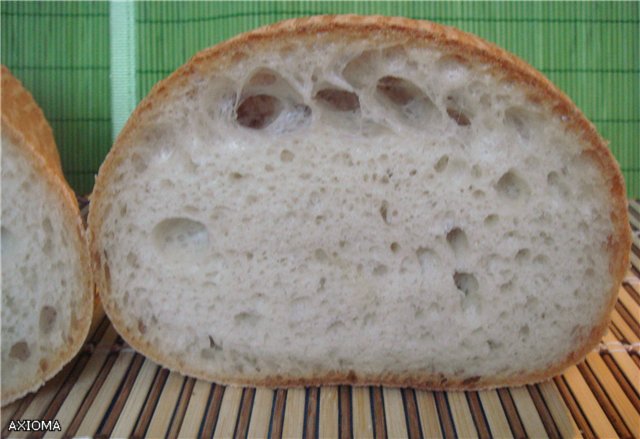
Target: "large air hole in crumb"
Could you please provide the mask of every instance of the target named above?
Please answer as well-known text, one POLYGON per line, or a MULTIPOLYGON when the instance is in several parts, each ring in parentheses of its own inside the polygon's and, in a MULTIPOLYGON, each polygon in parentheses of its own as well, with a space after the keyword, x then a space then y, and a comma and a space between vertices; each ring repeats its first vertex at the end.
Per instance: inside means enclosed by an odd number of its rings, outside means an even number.
POLYGON ((317 101, 326 108, 334 111, 345 112, 354 112, 360 110, 360 103, 358 95, 356 93, 344 90, 333 88, 326 88, 317 92, 315 96, 316 101, 317 101))
POLYGON ((421 89, 411 82, 405 79, 393 76, 384 76, 378 80, 376 87, 377 94, 385 101, 397 107, 403 115, 414 119, 423 121, 432 114, 436 114, 436 108, 432 101, 425 94, 421 89))
POLYGON ((525 200, 531 193, 528 183, 514 171, 510 170, 501 176, 495 186, 495 189, 499 195, 505 199, 513 201, 518 201, 525 200))
POLYGON ((55 325, 56 320, 57 316, 57 311, 53 306, 46 305, 41 308, 39 319, 39 328, 42 333, 47 334, 51 332, 55 325))
POLYGON ((474 274, 464 272, 460 272, 456 271, 453 276, 454 281, 456 288, 460 291, 466 296, 477 293, 479 289, 479 284, 474 274))
POLYGON ((465 232, 459 227, 455 227, 446 234, 446 239, 455 254, 459 254, 463 252, 468 249, 468 240, 465 232))
POLYGON ((449 106, 446 110, 447 114, 457 125, 465 127, 471 125, 471 122, 468 116, 464 112, 455 109, 449 106))
POLYGON ((568 187, 562 180, 562 179, 558 173, 552 170, 547 176, 547 183, 550 188, 555 191, 555 193, 561 197, 561 198, 566 199, 570 197, 570 192, 568 187))
POLYGON ((519 135, 523 140, 528 140, 531 135, 531 129, 529 123, 530 117, 525 110, 517 108, 510 108, 505 111, 505 124, 509 127, 513 128, 519 135))
POLYGON ((276 97, 264 94, 250 96, 246 98, 241 102, 236 111, 237 118, 237 122, 242 126, 253 129, 263 129, 272 123, 279 115, 283 108, 282 102, 276 97))
POLYGON ((152 236, 154 244, 159 251, 166 256, 172 259, 179 260, 189 256, 194 256, 201 253, 206 250, 209 245, 209 234, 206 227, 203 223, 188 218, 180 217, 164 219, 154 227, 152 236))
POLYGON ((447 98, 447 106, 446 111, 448 116, 458 125, 463 127, 467 127, 471 125, 471 116, 461 108, 463 107, 460 104, 458 99, 454 98, 452 95, 447 98))
POLYGON ((27 341, 21 341, 16 343, 10 348, 9 357, 21 361, 26 361, 30 357, 31 353, 27 341))

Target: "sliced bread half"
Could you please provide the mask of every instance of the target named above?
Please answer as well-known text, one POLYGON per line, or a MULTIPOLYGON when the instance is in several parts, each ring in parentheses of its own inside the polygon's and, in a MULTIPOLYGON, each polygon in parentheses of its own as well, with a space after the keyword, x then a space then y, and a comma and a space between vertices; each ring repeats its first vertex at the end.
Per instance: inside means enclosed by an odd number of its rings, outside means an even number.
POLYGON ((630 239, 623 180, 615 160, 593 126, 563 93, 525 62, 477 37, 433 23, 399 18, 350 16, 323 16, 286 21, 250 32, 203 51, 154 88, 133 113, 99 171, 89 218, 92 260, 105 310, 122 336, 136 349, 163 365, 184 374, 230 384, 285 386, 329 384, 383 384, 435 389, 475 389, 545 380, 584 357, 604 333, 627 262, 630 239))

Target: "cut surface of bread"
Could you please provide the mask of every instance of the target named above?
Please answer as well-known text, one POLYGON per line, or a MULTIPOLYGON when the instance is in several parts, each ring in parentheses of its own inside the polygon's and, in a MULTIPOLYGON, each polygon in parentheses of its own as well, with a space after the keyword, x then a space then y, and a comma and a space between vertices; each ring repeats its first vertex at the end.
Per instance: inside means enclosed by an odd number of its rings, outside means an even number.
POLYGON ((1 380, 2 406, 38 388, 62 368, 80 349, 89 328, 93 303, 93 284, 84 231, 74 195, 64 180, 51 130, 42 113, 31 96, 4 66, 2 72, 2 210, 1 227, 2 303, 1 380))
POLYGON ((431 23, 385 17, 327 16, 287 21, 263 28, 203 51, 155 87, 135 111, 100 169, 89 216, 92 258, 103 305, 118 331, 134 348, 173 370, 222 383, 279 386, 347 383, 396 385, 435 389, 482 388, 544 380, 582 358, 604 332, 627 262, 630 240, 622 176, 604 141, 568 98, 526 63, 472 35, 431 23))

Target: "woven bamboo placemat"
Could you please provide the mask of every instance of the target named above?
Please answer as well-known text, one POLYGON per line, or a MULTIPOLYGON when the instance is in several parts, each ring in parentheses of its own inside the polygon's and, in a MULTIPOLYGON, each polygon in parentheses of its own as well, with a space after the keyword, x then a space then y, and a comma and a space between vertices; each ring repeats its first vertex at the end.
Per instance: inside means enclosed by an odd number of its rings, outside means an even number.
MULTIPOLYGON (((25 433, 9 432, 10 420, 41 419, 58 420, 63 431, 46 433, 46 437, 215 437, 288 438, 339 437, 343 438, 500 437, 585 437, 589 438, 640 437, 640 202, 630 201, 630 219, 634 235, 631 267, 620 290, 609 328, 598 349, 587 356, 586 360, 547 382, 523 387, 474 392, 434 392, 382 387, 356 387, 346 386, 290 389, 242 388, 222 386, 182 376, 161 367, 129 348, 117 334, 105 317, 99 322, 80 355, 40 390, 2 409, 2 437, 26 437, 25 433)), ((40 437, 45 433, 31 434, 40 437)))

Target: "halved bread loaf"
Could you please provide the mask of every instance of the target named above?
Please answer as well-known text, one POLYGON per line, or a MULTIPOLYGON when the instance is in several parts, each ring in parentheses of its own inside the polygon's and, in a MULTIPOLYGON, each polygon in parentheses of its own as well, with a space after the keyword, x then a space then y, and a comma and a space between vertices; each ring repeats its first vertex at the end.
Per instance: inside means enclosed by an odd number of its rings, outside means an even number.
POLYGON ((30 94, 4 65, 2 71, 2 214, 1 229, 2 301, 1 398, 4 405, 38 388, 48 379, 55 375, 80 349, 89 329, 93 303, 93 283, 84 230, 75 197, 64 178, 52 132, 42 112, 30 94))
POLYGON ((526 63, 475 36, 431 23, 398 18, 347 16, 325 16, 287 21, 262 28, 203 51, 152 90, 134 112, 99 172, 89 218, 92 258, 103 303, 117 330, 133 347, 163 365, 182 373, 223 383, 280 386, 348 383, 397 385, 436 389, 481 388, 545 380, 583 357, 604 333, 627 262, 630 240, 623 180, 613 156, 594 128, 564 94, 526 63))

